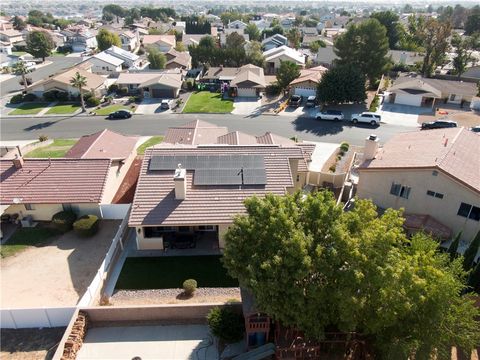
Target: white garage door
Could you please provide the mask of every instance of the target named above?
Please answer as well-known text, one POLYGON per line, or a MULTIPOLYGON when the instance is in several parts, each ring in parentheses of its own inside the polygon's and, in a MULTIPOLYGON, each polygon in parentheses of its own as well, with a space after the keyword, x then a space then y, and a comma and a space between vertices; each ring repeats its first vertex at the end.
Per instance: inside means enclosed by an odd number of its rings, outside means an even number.
POLYGON ((315 96, 316 94, 316 89, 307 88, 303 88, 295 87, 294 90, 294 94, 306 97, 311 96, 315 96))
POLYGON ((256 89, 252 88, 238 88, 238 96, 241 97, 256 97, 256 89))
POLYGON ((395 102, 396 104, 400 104, 414 106, 421 106, 422 97, 417 95, 403 94, 396 94, 395 98, 395 102))

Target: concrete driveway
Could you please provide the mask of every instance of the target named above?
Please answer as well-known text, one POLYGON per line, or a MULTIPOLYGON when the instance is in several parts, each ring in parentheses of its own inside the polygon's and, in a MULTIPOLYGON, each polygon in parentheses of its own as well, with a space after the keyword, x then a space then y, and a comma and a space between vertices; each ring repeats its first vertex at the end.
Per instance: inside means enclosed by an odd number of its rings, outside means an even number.
POLYGON ((287 106, 287 108, 279 113, 280 116, 289 116, 302 117, 300 116, 307 117, 314 117, 317 111, 318 111, 318 107, 310 107, 300 106, 296 108, 289 106, 287 106))
POLYGON ((242 97, 237 97, 234 101, 234 110, 230 113, 238 115, 251 115, 256 113, 261 106, 261 99, 256 98, 242 97))
POLYGON ((412 127, 419 127, 418 121, 419 115, 431 112, 431 109, 419 107, 404 105, 385 103, 381 107, 377 112, 382 116, 382 122, 387 124, 412 127))
MULTIPOLYGON (((137 110, 134 112, 137 114, 149 115, 156 114, 171 114, 172 110, 171 109, 165 110, 161 109, 160 107, 162 100, 166 100, 164 99, 150 98, 149 99, 145 99, 139 104, 137 110)), ((165 99, 169 101, 170 107, 174 106, 173 105, 173 101, 175 100, 169 99, 165 99)))

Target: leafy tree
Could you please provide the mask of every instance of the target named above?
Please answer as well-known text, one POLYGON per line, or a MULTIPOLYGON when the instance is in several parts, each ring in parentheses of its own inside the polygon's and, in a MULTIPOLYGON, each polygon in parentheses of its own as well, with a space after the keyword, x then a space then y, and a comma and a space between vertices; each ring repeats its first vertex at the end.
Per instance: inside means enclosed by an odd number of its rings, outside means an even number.
POLYGON ((260 42, 256 41, 251 41, 248 45, 246 50, 246 54, 248 58, 248 62, 252 64, 257 66, 262 67, 265 65, 265 58, 262 51, 262 47, 260 42))
POLYGON ((118 5, 114 4, 108 4, 103 7, 102 12, 104 15, 107 14, 111 14, 118 17, 122 17, 122 18, 126 16, 128 11, 122 7, 118 5))
POLYGON ((261 38, 261 34, 257 26, 253 23, 249 23, 245 29, 244 28, 244 33, 248 34, 249 36, 249 40, 252 41, 259 41, 261 38))
POLYGON ((309 47, 312 52, 313 53, 317 53, 321 47, 324 48, 326 47, 326 43, 322 40, 317 40, 310 43, 309 47))
POLYGON ((464 27, 466 36, 467 35, 471 35, 475 33, 476 32, 480 32, 480 6, 477 5, 471 9, 469 14, 465 23, 465 27, 464 27))
POLYGON ((17 74, 21 75, 22 79, 22 84, 24 87, 24 93, 27 93, 28 87, 28 83, 26 77, 26 75, 28 72, 27 68, 24 62, 22 61, 17 61, 13 66, 13 70, 15 74, 17 74))
POLYGON ((42 58, 42 61, 45 61, 45 58, 50 55, 52 51, 55 47, 55 44, 50 34, 44 31, 32 31, 27 35, 26 42, 26 52, 27 52, 36 58, 42 58))
POLYGON ((472 54, 473 42, 473 38, 467 37, 463 38, 455 32, 454 32, 451 38, 451 44, 455 51, 455 55, 452 62, 454 68, 454 72, 458 77, 459 81, 461 76, 466 70, 469 62, 473 60, 472 54))
POLYGON ((120 37, 116 34, 107 30, 108 29, 101 28, 96 37, 98 45, 99 51, 103 51, 113 46, 121 47, 121 42, 120 37))
POLYGON ((334 67, 325 73, 322 78, 317 89, 317 98, 320 102, 327 103, 348 103, 352 102, 356 103, 360 103, 364 102, 366 98, 365 85, 365 78, 359 68, 353 65, 341 65, 334 67))
POLYGON ((304 22, 304 26, 307 27, 316 27, 318 23, 318 20, 316 20, 312 18, 308 19, 305 19, 304 22))
MULTIPOLYGON (((269 37, 275 35, 275 34, 279 34, 284 35, 284 31, 282 27, 280 25, 276 25, 268 29, 264 29, 263 34, 265 37, 269 37)), ((273 22, 272 23, 273 25, 273 22)))
POLYGON ((301 38, 301 34, 298 28, 292 28, 288 31, 287 36, 287 38, 290 44, 290 46, 296 49, 298 49, 300 46, 301 38))
POLYGON ((211 26, 209 22, 204 19, 200 18, 196 16, 191 16, 189 17, 182 17, 182 21, 185 21, 186 25, 185 30, 187 34, 211 34, 211 26))
POLYGON ((409 239, 402 228, 403 220, 400 212, 390 209, 379 217, 371 201, 359 200, 352 211, 344 212, 329 191, 306 195, 299 193, 282 196, 268 195, 264 198, 253 197, 245 201, 246 215, 236 217, 226 236, 226 245, 223 260, 228 272, 253 294, 258 308, 286 326, 295 326, 311 338, 321 339, 327 327, 344 332, 358 332, 369 338, 378 358, 391 359, 404 359, 414 355, 416 359, 427 359, 434 354, 438 359, 449 356, 453 344, 467 352, 477 346, 480 339, 476 317, 480 314, 470 297, 459 295, 464 288, 465 275, 459 259, 450 263, 448 255, 438 251, 438 244, 425 234, 418 234, 409 239))
POLYGON ((206 36, 201 38, 198 45, 201 47, 208 48, 214 48, 216 45, 214 38, 211 36, 206 36))
POLYGON ((78 89, 79 95, 80 95, 81 105, 82 111, 85 112, 86 110, 85 106, 84 95, 81 89, 87 86, 87 81, 86 77, 82 75, 78 72, 77 71, 70 81, 70 84, 78 89))
POLYGON ((298 65, 293 62, 289 61, 281 61, 280 66, 276 75, 277 82, 281 89, 284 90, 289 86, 290 82, 299 77, 300 75, 300 69, 298 65))
POLYGON ((450 245, 447 251, 450 255, 450 260, 452 261, 456 258, 458 257, 458 248, 460 240, 462 233, 462 231, 459 231, 455 237, 450 245))
POLYGON ((176 43, 175 50, 179 51, 180 52, 188 51, 187 50, 185 46, 182 41, 177 41, 176 43))
POLYGON ((26 27, 26 22, 18 16, 15 16, 13 19, 13 28, 19 31, 24 30, 26 27))
POLYGON ((469 276, 469 279, 468 284, 472 289, 474 291, 478 294, 480 294, 480 260, 473 269, 469 276))
POLYGON ((354 24, 350 25, 345 33, 337 37, 334 43, 334 52, 340 58, 336 61, 341 65, 346 64, 352 64, 358 67, 367 77, 370 84, 374 84, 377 79, 389 68, 390 61, 387 55, 389 48, 385 27, 381 25, 379 21, 375 19, 369 19, 359 24, 354 24))
POLYGON ((391 10, 386 11, 378 12, 372 14, 371 17, 377 19, 386 29, 386 34, 388 38, 389 44, 389 49, 395 49, 400 39, 400 35, 402 30, 401 26, 399 23, 399 16, 391 10))
POLYGON ((232 32, 226 36, 226 42, 225 46, 228 48, 243 48, 245 41, 244 37, 236 32, 232 32))
POLYGON ((480 231, 479 231, 469 245, 469 246, 464 253, 463 262, 464 269, 467 271, 473 268, 475 261, 476 254, 477 254, 480 248, 480 231))
POLYGON ((150 66, 149 64, 150 69, 164 69, 167 61, 166 56, 155 48, 151 48, 149 49, 148 58, 147 56, 149 63, 150 61, 150 66))

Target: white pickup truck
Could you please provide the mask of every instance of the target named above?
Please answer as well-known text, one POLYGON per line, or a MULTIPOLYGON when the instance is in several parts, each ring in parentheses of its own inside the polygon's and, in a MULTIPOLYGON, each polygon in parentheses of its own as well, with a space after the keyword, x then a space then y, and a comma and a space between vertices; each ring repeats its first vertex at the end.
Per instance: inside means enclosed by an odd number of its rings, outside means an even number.
POLYGON ((360 123, 368 123, 372 125, 379 125, 381 121, 381 117, 379 114, 371 112, 364 112, 360 114, 352 114, 351 118, 351 122, 355 123, 353 124, 360 123))

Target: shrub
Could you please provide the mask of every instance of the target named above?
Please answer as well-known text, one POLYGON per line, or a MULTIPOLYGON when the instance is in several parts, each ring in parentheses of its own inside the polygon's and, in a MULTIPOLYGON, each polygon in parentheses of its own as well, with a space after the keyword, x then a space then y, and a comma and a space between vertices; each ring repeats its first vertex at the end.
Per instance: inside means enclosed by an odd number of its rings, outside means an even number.
POLYGON ((195 83, 194 79, 190 78, 188 78, 185 82, 186 89, 189 91, 192 91, 194 88, 195 87, 195 83))
POLYGON ((94 95, 92 92, 88 92, 83 95, 85 101, 90 98, 95 96, 94 95))
POLYGON ((207 321, 212 334, 225 342, 230 343, 237 342, 243 338, 244 328, 244 321, 242 315, 233 311, 233 310, 227 307, 220 308, 218 307, 213 307, 207 315, 207 321))
POLYGON ((336 171, 336 164, 334 164, 329 167, 329 171, 333 173, 336 171))
POLYGON ((73 223, 73 228, 78 235, 85 237, 89 237, 94 235, 98 230, 99 224, 99 220, 97 216, 93 215, 85 215, 81 217, 78 220, 73 223))
POLYGON ((23 100, 27 102, 32 102, 36 100, 37 98, 37 96, 36 95, 32 93, 27 93, 29 94, 24 95, 23 100))
POLYGON ((69 100, 69 95, 68 93, 63 91, 59 91, 56 95, 57 100, 60 102, 65 102, 69 100))
POLYGON ((197 288, 197 281, 193 279, 188 279, 183 282, 183 289, 186 295, 188 296, 192 296, 196 290, 197 288))
POLYGON ((99 105, 100 103, 100 99, 97 98, 92 96, 92 97, 87 98, 85 101, 88 107, 94 107, 99 105))
POLYGON ((16 95, 15 95, 11 98, 10 103, 13 104, 18 104, 23 102, 23 96, 22 94, 18 94, 16 95))
POLYGON ((377 95, 376 95, 370 105, 369 110, 371 112, 375 112, 377 110, 380 103, 380 97, 377 95))
POLYGON ((137 51, 137 55, 141 55, 145 54, 145 50, 143 48, 139 48, 138 53, 137 51))
POLYGON ((58 90, 49 90, 51 91, 44 92, 43 95, 44 100, 51 102, 55 101, 57 98, 57 96, 58 90))
POLYGON ((281 87, 277 83, 273 83, 275 84, 268 85, 265 90, 267 95, 276 96, 274 95, 279 95, 281 91, 281 87))
POLYGON ((71 211, 62 211, 53 215, 52 220, 52 222, 56 228, 62 232, 66 232, 71 230, 72 229, 74 224, 77 217, 75 213, 71 211))
POLYGON ((59 53, 66 54, 73 52, 73 50, 71 46, 65 45, 64 46, 60 46, 57 48, 57 52, 59 53))
POLYGON ((117 93, 118 95, 123 96, 127 95, 128 93, 128 89, 125 87, 121 88, 117 91, 117 93))
POLYGON ((116 84, 113 84, 109 86, 108 91, 111 92, 117 92, 119 88, 120 87, 116 84))
POLYGON ((347 152, 349 149, 349 143, 345 142, 342 142, 340 145, 340 149, 345 152, 347 152))
POLYGON ((48 136, 43 134, 41 135, 39 135, 38 140, 41 142, 47 141, 48 140, 48 136))
POLYGON ((338 162, 340 160, 342 159, 342 155, 339 154, 339 156, 338 154, 336 158, 338 162))
POLYGON ((343 156, 345 155, 345 151, 344 151, 341 149, 340 148, 338 155, 343 156))

